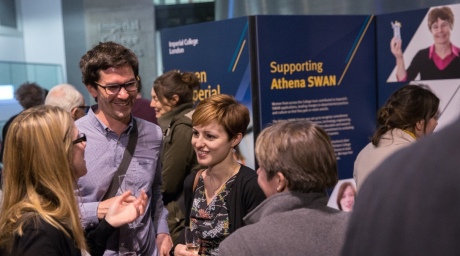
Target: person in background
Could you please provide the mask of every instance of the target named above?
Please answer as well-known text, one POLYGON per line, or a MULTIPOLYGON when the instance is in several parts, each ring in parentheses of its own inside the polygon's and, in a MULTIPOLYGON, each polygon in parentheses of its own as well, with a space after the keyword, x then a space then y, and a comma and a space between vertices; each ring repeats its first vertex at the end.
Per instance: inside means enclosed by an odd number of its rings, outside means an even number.
POLYGON ((357 187, 358 194, 367 176, 379 165, 392 154, 405 147, 410 145, 426 135, 432 134, 437 125, 437 120, 439 117, 439 98, 425 85, 409 85, 400 88, 394 92, 392 94, 384 105, 378 110, 377 117, 378 127, 373 136, 371 142, 361 150, 356 159, 354 165, 354 177, 357 187))
MULTIPOLYGON (((23 108, 24 110, 32 107, 44 104, 44 99, 45 101, 46 94, 45 90, 36 83, 25 82, 21 85, 18 88, 15 92, 15 98, 23 108)), ((7 121, 3 127, 2 134, 3 142, 5 140, 9 126, 14 119, 18 114, 16 114, 7 121)), ((1 149, 0 156, 0 160, 3 164, 3 154, 5 146, 4 144, 1 149)))
POLYGON ((432 135, 402 150, 390 157, 384 162, 371 174, 363 185, 358 195, 354 209, 351 216, 342 253, 343 256, 368 255, 382 256, 391 255, 458 255, 460 251, 460 246, 458 242, 460 226, 460 204, 460 173, 457 169, 460 165, 460 118, 453 123, 432 135))
POLYGON ((186 176, 190 174, 192 170, 198 168, 197 158, 191 143, 192 131, 193 97, 193 89, 199 87, 199 81, 195 74, 191 72, 179 73, 176 69, 163 74, 154 81, 152 91, 151 89, 152 97, 151 106, 155 108, 159 124, 163 132, 163 148, 161 157, 163 182, 162 187, 163 201, 169 213, 168 218, 168 225, 174 245, 178 243, 177 239, 184 228, 184 212, 183 185, 186 176))
POLYGON ((460 50, 457 46, 453 45, 450 38, 454 23, 454 15, 450 7, 444 6, 445 7, 433 8, 428 14, 428 28, 433 36, 434 44, 427 48, 421 50, 416 54, 406 71, 403 54, 401 47, 402 43, 400 39, 394 37, 391 41, 391 51, 396 59, 396 73, 397 81, 413 81, 420 73, 420 80, 431 80, 460 78, 460 58, 459 54, 460 50))
POLYGON ((354 204, 356 196, 356 190, 354 185, 350 182, 343 182, 339 188, 337 195, 337 197, 336 202, 339 209, 346 212, 351 212, 353 209, 354 204))
POLYGON ((0 212, 0 255, 21 255, 25 256, 52 255, 80 255, 87 250, 93 255, 103 255, 106 239, 117 227, 135 220, 145 209, 148 197, 144 192, 137 200, 130 195, 130 191, 116 198, 98 228, 88 235, 88 245, 85 241, 84 233, 80 223, 77 202, 74 192, 76 185, 77 179, 86 174, 86 166, 84 156, 86 141, 85 135, 79 132, 69 114, 59 107, 51 106, 38 106, 27 109, 17 116, 12 122, 5 142, 7 146, 5 152, 6 159, 4 173, 4 206, 0 212))
POLYGON ((324 130, 317 125, 309 121, 280 121, 266 128, 261 132, 256 141, 255 152, 257 160, 260 166, 257 171, 258 177, 258 183, 268 198, 245 216, 244 221, 247 225, 237 230, 221 243, 219 249, 219 256, 234 255, 250 256, 259 255, 339 255, 344 240, 349 214, 327 206, 328 196, 326 191, 337 183, 338 177, 336 157, 330 138, 324 130))
MULTIPOLYGON (((36 83, 25 82, 15 90, 15 98, 23 108, 23 110, 30 108, 34 106, 40 105, 44 104, 44 100, 46 96, 46 91, 40 86, 36 83)), ((0 152, 0 196, 1 196, 2 186, 2 171, 5 159, 3 159, 4 152, 5 148, 5 141, 8 129, 11 123, 18 114, 13 116, 4 124, 2 132, 2 140, 0 152)), ((0 207, 1 205, 1 197, 0 198, 0 207)))
POLYGON ((141 92, 142 87, 142 83, 143 82, 139 81, 139 85, 137 90, 138 92, 133 106, 132 111, 133 116, 140 118, 158 125, 157 120, 157 115, 154 108, 152 106, 151 108, 150 100, 143 98, 141 92))
MULTIPOLYGON (((103 42, 95 46, 83 55, 80 61, 80 67, 82 74, 82 80, 92 97, 96 99, 97 105, 92 106, 87 115, 77 120, 76 125, 80 131, 86 134, 88 141, 85 153, 85 159, 88 164, 88 173, 78 181, 78 186, 82 200, 80 207, 82 224, 86 229, 96 227, 105 215, 114 198, 105 198, 110 185, 114 179, 118 180, 117 172, 131 137, 137 139, 131 161, 127 165, 126 174, 140 177, 134 181, 139 189, 144 189, 150 199, 145 212, 141 217, 142 226, 135 228, 123 227, 108 239, 106 255, 117 255, 125 249, 135 250, 137 254, 146 255, 168 255, 172 247, 172 243, 167 224, 167 211, 163 204, 160 186, 162 182, 160 157, 162 144, 162 133, 159 126, 139 118, 134 118, 131 112, 136 97, 139 80, 139 64, 137 56, 129 49, 119 44, 112 42, 103 42), (128 249, 126 244, 132 244, 136 240, 136 246, 128 249)), ((123 184, 116 182, 118 186, 123 184)))
MULTIPOLYGON (((185 211, 185 225, 190 227, 193 233, 197 234, 201 240, 200 255, 218 255, 220 243, 236 230, 245 225, 243 217, 251 211, 265 199, 265 195, 257 183, 257 175, 255 171, 239 163, 234 156, 234 148, 239 144, 245 133, 250 120, 248 109, 229 95, 219 94, 205 99, 198 104, 192 117, 193 133, 191 143, 197 155, 199 165, 208 167, 197 172, 192 172, 186 179, 184 183, 185 211)), ((186 249, 186 244, 178 244, 175 248, 175 256, 194 254, 186 249)))
POLYGON ((69 84, 60 84, 53 87, 48 93, 45 100, 45 105, 49 105, 61 107, 65 110, 70 113, 74 121, 84 116, 88 111, 90 107, 85 105, 85 101, 83 95, 73 86, 69 84))

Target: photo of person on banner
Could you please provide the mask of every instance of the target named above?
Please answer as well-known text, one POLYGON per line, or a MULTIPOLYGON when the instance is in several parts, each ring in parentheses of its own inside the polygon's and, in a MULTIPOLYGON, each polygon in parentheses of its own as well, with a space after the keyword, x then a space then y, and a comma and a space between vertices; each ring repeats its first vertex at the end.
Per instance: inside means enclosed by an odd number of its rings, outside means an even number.
POLYGON ((351 212, 353 208, 356 196, 356 190, 355 185, 354 185, 350 182, 345 182, 341 184, 341 185, 338 192, 336 202, 339 209, 346 212, 351 212))
POLYGON ((330 194, 327 205, 332 208, 337 209, 341 211, 348 212, 352 212, 357 194, 355 181, 352 177, 347 179, 343 179, 339 180, 330 194))
MULTIPOLYGON (((453 44, 451 40, 451 32, 454 26, 454 14, 451 8, 447 6, 433 8, 429 11, 426 19, 429 31, 433 38, 433 44, 418 51, 413 58, 408 68, 406 69, 403 51, 402 50, 402 40, 397 36, 393 37, 390 44, 391 51, 396 60, 396 69, 395 73, 397 81, 427 80, 450 79, 460 78, 460 55, 459 57, 460 48, 453 44)), ((419 42, 415 35, 411 42, 419 42)))

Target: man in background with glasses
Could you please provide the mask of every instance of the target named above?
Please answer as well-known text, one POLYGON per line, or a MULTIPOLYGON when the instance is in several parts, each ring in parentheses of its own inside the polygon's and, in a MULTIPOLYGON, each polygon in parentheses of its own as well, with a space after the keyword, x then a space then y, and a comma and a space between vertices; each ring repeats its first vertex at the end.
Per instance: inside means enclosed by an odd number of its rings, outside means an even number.
POLYGON ((122 227, 109 238, 105 255, 116 255, 123 251, 134 251, 139 255, 168 255, 172 245, 167 224, 167 210, 164 208, 160 189, 161 181, 161 165, 159 159, 162 140, 161 130, 157 125, 132 116, 132 110, 140 80, 139 76, 138 59, 132 51, 114 42, 100 43, 83 55, 80 61, 80 67, 82 74, 82 81, 97 104, 91 107, 87 115, 76 121, 76 125, 81 133, 85 134, 87 139, 85 158, 87 165, 88 173, 78 181, 80 195, 82 199, 80 206, 82 224, 86 229, 95 227, 105 215, 114 198, 105 199, 113 178, 118 179, 116 172, 122 161, 131 133, 137 131, 137 143, 131 160, 125 174, 136 174, 135 177, 140 177, 135 181, 139 189, 145 190, 150 199, 144 215, 140 216, 142 225, 133 229, 126 226, 122 227))
POLYGON ((55 86, 51 89, 46 97, 45 101, 45 105, 49 105, 61 107, 61 108, 70 113, 74 121, 84 116, 88 111, 90 107, 85 105, 85 101, 83 95, 73 86, 69 84, 60 84, 55 86))

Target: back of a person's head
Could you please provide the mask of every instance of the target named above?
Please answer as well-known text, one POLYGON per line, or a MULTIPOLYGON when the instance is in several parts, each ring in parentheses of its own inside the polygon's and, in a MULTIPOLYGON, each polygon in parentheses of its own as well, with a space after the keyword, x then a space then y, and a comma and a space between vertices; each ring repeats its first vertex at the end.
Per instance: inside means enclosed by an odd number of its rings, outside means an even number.
POLYGON ((45 105, 57 106, 60 107, 69 113, 76 107, 84 105, 84 99, 82 94, 73 86, 69 84, 60 84, 53 87, 49 92, 45 100, 45 105))
POLYGON ((238 134, 240 133, 244 136, 250 121, 249 110, 242 104, 237 101, 233 96, 224 94, 218 94, 209 97, 200 102, 197 106, 192 116, 192 126, 205 126, 215 122, 219 125, 223 126, 230 140, 238 134))
POLYGON ((182 73, 176 70, 172 70, 165 73, 159 77, 154 81, 153 88, 158 99, 162 102, 166 99, 166 100, 171 101, 174 95, 178 95, 178 100, 176 103, 177 106, 194 101, 193 100, 193 89, 198 88, 200 84, 198 78, 195 73, 189 72, 184 72, 182 73))
POLYGON ((323 192, 328 188, 333 187, 337 182, 338 178, 336 158, 332 144, 328 135, 322 128, 310 121, 280 121, 265 128, 259 135, 256 141, 255 152, 258 163, 266 172, 269 180, 274 177, 277 172, 281 172, 286 177, 289 190, 305 193, 312 192, 323 192))
POLYGON ((387 101, 379 110, 377 114, 377 118, 378 128, 372 139, 372 143, 377 146, 382 135, 388 131, 396 128, 408 131, 413 133, 417 122, 421 121, 425 121, 425 130, 430 118, 437 117, 439 108, 439 98, 425 85, 413 85, 409 84, 404 86, 393 92, 387 101))
POLYGON ((45 96, 45 90, 36 83, 31 83, 27 82, 23 84, 15 91, 15 97, 23 108, 26 109, 36 106, 44 104, 45 96))
POLYGON ((342 251, 342 255, 437 255, 459 255, 460 246, 458 242, 460 226, 460 208, 457 204, 460 200, 460 173, 457 169, 460 164, 460 149, 457 144, 460 139, 460 119, 456 121, 429 137, 398 151, 386 160, 369 175, 359 192, 348 227, 345 244, 342 251))
MULTIPOLYGON (((21 218, 27 213, 37 214, 50 224, 64 231, 59 222, 68 224, 73 235, 82 233, 82 229, 75 226, 79 221, 77 203, 74 193, 76 178, 71 165, 73 153, 72 137, 74 124, 69 114, 59 107, 42 105, 24 110, 14 119, 9 128, 5 142, 3 178, 3 209, 0 219, 0 235, 0 246, 11 240, 11 236, 26 218, 21 218)), ((83 248, 85 243, 80 238, 79 243, 83 248)))
MULTIPOLYGON (((39 186, 41 191, 45 197, 52 197, 56 192, 48 193, 48 192, 61 190, 60 186, 64 185, 71 185, 66 190, 72 190, 73 183, 69 184, 64 183, 75 180, 70 169, 70 164, 68 159, 71 155, 71 130, 73 127, 73 122, 69 114, 59 107, 42 105, 25 110, 16 117, 11 124, 5 140, 5 146, 4 157, 8 160, 4 162, 4 190, 5 194, 12 194, 18 196, 13 199, 17 200, 22 196, 27 196, 27 190, 39 186)), ((8 203, 9 198, 5 198, 4 203, 8 203)), ((55 198, 47 198, 49 199, 56 200, 55 198)))

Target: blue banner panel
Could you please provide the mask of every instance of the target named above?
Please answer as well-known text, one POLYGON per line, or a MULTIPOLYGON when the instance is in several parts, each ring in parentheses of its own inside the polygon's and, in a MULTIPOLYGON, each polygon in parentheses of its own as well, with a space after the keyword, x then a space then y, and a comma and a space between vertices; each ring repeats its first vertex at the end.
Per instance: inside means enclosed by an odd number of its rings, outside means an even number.
POLYGON ((308 119, 321 125, 331 137, 338 161, 339 179, 352 178, 354 162, 358 153, 368 142, 375 128, 376 96, 375 28, 375 17, 362 15, 350 16, 328 16, 256 16, 257 64, 260 116, 261 127, 280 120, 297 120, 308 119))
POLYGON ((252 105, 251 82, 248 33, 249 27, 249 21, 247 17, 235 19, 206 23, 161 30, 161 46, 164 71, 175 69, 186 71, 196 72, 201 81, 201 88, 194 93, 194 100, 200 101, 214 94, 228 94, 232 95, 249 109, 251 114, 251 121, 247 134, 238 147, 243 157, 238 159, 250 167, 255 168, 254 151, 253 112, 252 105))

